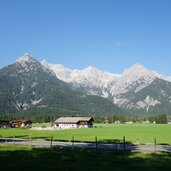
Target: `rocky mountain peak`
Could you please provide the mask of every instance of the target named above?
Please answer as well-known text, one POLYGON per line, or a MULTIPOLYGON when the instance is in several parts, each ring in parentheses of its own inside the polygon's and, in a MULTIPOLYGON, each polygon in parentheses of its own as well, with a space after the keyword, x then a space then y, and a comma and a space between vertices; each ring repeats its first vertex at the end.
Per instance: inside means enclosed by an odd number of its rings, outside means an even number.
POLYGON ((23 56, 19 57, 16 61, 16 63, 20 64, 21 66, 27 68, 27 67, 31 68, 29 67, 40 65, 40 64, 34 57, 27 53, 26 52, 23 56))
MULTIPOLYGON (((31 55, 27 53, 24 54, 24 55, 20 57, 15 61, 17 65, 18 65, 22 68, 18 69, 18 72, 26 73, 32 70, 37 71, 40 69, 41 70, 44 72, 47 72, 54 76, 55 74, 54 75, 53 71, 49 70, 49 68, 43 65, 38 61, 31 55)), ((46 63, 45 60, 44 63, 46 63)))
POLYGON ((48 67, 49 64, 48 63, 45 59, 41 61, 41 64, 45 66, 46 67, 48 67))
POLYGON ((32 57, 34 56, 29 55, 31 54, 26 53, 25 54, 17 59, 16 62, 20 63, 24 63, 28 62, 26 63, 31 62, 35 62, 36 60, 32 57))
POLYGON ((122 75, 128 75, 133 74, 137 74, 137 75, 141 73, 141 74, 144 73, 150 72, 142 65, 140 64, 134 64, 133 66, 127 69, 125 69, 122 75))
POLYGON ((99 75, 100 74, 101 76, 102 72, 103 71, 101 71, 95 67, 91 66, 89 66, 83 70, 81 71, 85 74, 92 75, 96 76, 94 75, 99 75))

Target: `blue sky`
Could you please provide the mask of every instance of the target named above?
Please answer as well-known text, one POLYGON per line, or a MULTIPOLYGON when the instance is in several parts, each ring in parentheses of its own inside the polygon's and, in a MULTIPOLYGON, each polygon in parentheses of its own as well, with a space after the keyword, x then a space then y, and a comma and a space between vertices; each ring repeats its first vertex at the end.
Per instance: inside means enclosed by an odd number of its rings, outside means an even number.
POLYGON ((50 63, 57 63, 62 64, 70 68, 82 69, 90 65, 98 68, 102 70, 120 74, 124 69, 129 67, 136 63, 140 63, 149 69, 154 70, 167 75, 171 75, 171 9, 171 0, 0 0, 0 68, 14 62, 18 57, 27 52, 40 61, 45 59, 50 63))

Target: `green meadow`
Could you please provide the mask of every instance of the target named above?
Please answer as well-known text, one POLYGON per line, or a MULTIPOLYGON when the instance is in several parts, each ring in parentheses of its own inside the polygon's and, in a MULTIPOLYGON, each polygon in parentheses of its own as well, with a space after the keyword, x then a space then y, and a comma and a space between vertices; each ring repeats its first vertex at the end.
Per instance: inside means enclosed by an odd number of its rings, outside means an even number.
POLYGON ((15 134, 16 139, 17 138, 30 138, 30 136, 35 139, 49 139, 53 134, 53 139, 56 140, 71 140, 74 135, 74 140, 85 141, 94 141, 96 136, 99 142, 100 141, 121 141, 124 135, 126 137, 126 141, 129 142, 136 143, 138 139, 139 144, 140 143, 153 143, 156 137, 157 143, 164 143, 171 144, 171 125, 167 124, 105 124, 96 124, 95 123, 94 128, 90 128, 86 129, 85 128, 79 129, 56 130, 34 130, 18 128, 8 129, 0 129, 0 136, 3 137, 13 138, 15 134))
POLYGON ((53 148, 52 149, 46 148, 35 148, 20 146, 14 145, 16 146, 9 146, 5 145, 5 146, 0 145, 0 167, 2 171, 16 170, 33 171, 53 171, 57 170, 62 171, 103 171, 105 170, 110 171, 114 170, 119 171, 137 171, 135 170, 144 171, 166 171, 171 170, 171 155, 164 153, 135 153, 123 152, 107 151, 85 150, 77 149, 53 148))

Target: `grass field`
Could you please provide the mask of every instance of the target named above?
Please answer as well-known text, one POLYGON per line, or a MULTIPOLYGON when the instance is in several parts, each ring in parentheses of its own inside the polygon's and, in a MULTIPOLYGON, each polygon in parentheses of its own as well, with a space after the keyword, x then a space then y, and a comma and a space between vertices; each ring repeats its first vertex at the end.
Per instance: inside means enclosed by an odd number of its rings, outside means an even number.
POLYGON ((63 149, 33 148, 18 146, 0 146, 0 167, 2 171, 16 170, 33 171, 53 171, 57 170, 62 171, 103 171, 105 170, 110 171, 114 170, 119 171, 132 171, 136 170, 143 171, 166 171, 171 170, 171 155, 167 154, 161 154, 139 153, 128 153, 109 151, 82 150, 63 149))
POLYGON ((79 129, 57 130, 49 130, 51 131, 45 130, 34 130, 17 128, 13 129, 0 129, 0 136, 3 137, 13 137, 15 134, 15 137, 25 138, 29 138, 31 134, 32 138, 49 139, 53 134, 54 140, 71 140, 73 135, 75 140, 88 141, 93 141, 95 140, 95 136, 97 136, 99 142, 100 141, 105 141, 122 140, 124 135, 126 137, 126 141, 133 142, 133 143, 137 142, 137 138, 140 144, 141 143, 153 143, 154 141, 155 136, 157 140, 157 143, 166 143, 171 144, 171 125, 143 124, 122 124, 118 125, 110 124, 106 125, 102 124, 103 125, 96 125, 97 128, 84 129, 79 129))

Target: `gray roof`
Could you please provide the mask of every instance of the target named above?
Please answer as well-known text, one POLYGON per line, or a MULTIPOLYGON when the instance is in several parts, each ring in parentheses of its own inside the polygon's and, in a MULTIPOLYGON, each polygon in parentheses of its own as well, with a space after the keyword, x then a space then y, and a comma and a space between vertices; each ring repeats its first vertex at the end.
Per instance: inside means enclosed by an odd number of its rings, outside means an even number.
POLYGON ((93 118, 91 117, 62 117, 58 118, 55 122, 56 123, 78 123, 80 121, 88 121, 92 120, 93 122, 93 118))

